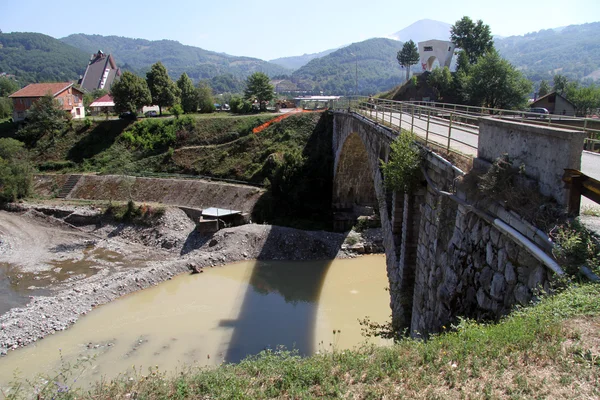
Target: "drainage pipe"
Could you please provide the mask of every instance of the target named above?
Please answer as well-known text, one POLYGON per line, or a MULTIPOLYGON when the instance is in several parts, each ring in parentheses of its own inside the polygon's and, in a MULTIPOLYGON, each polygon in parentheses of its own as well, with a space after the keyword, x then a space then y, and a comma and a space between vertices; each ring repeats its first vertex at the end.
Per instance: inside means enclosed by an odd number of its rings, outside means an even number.
POLYGON ((531 255, 537 259, 558 275, 564 275, 565 273, 557 263, 541 249, 526 237, 506 223, 497 218, 492 216, 486 212, 477 208, 463 200, 454 194, 438 189, 429 177, 424 167, 421 167, 422 172, 429 186, 437 193, 448 197, 483 219, 491 225, 495 226, 499 230, 510 237, 518 244, 529 251, 531 255))

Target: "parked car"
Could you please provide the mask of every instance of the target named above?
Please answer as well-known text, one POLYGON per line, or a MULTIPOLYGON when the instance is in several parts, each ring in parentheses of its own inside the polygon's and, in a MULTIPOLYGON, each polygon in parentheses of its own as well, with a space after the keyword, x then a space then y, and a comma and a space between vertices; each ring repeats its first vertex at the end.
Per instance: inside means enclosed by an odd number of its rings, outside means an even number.
POLYGON ((146 117, 157 117, 158 115, 158 113, 156 111, 152 110, 148 111, 145 114, 146 117))
POLYGON ((122 119, 128 119, 133 120, 137 119, 137 115, 134 113, 130 111, 129 111, 119 114, 119 118, 122 119))
POLYGON ((545 118, 549 115, 549 111, 545 108, 537 107, 531 107, 529 111, 530 113, 539 114, 537 115, 530 115, 530 117, 535 118, 533 117, 545 118))

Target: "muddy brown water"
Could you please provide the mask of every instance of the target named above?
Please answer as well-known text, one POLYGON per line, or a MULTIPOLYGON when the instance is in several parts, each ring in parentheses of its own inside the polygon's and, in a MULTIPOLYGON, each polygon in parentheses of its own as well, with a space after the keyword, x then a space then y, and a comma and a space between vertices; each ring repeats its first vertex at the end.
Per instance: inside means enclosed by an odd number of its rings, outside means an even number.
POLYGON ((214 365, 224 362, 236 362, 249 355, 284 346, 305 355, 317 352, 351 348, 367 341, 378 344, 388 343, 380 339, 368 339, 363 336, 358 320, 368 316, 372 321, 382 323, 390 319, 389 296, 384 255, 372 255, 354 259, 317 262, 244 262, 217 268, 208 268, 202 274, 180 276, 156 286, 124 297, 94 310, 66 331, 58 333, 25 348, 11 352, 0 360, 0 386, 6 387, 17 369, 22 378, 33 379, 40 374, 51 376, 66 364, 81 366, 60 382, 66 385, 85 385, 102 377, 111 379, 121 373, 130 376, 147 374, 151 365, 174 372, 186 365, 214 365))

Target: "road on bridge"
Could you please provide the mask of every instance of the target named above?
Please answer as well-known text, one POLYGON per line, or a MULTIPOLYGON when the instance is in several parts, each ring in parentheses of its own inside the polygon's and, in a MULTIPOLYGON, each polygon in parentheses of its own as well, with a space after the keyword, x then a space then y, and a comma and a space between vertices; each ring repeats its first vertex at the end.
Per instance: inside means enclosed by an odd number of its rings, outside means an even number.
MULTIPOLYGON (((476 126, 453 122, 453 126, 451 128, 448 120, 440 117, 430 117, 429 122, 426 114, 414 113, 414 120, 412 114, 395 112, 384 112, 372 110, 363 112, 365 115, 379 122, 383 121, 397 127, 410 130, 412 124, 414 133, 422 138, 435 143, 445 148, 448 144, 448 136, 450 133, 450 147, 455 150, 467 155, 476 156, 478 143, 478 127, 476 126)), ((600 180, 600 154, 584 151, 583 150, 581 162, 581 171, 585 174, 595 179, 600 180)), ((582 207, 597 207, 600 205, 582 196, 582 207)))

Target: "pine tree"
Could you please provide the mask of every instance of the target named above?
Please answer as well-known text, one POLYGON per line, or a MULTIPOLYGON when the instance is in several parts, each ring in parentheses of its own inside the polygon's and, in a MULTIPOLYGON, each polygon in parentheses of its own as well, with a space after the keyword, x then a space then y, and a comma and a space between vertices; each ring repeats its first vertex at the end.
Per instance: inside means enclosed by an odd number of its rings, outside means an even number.
POLYGON ((409 40, 410 41, 405 42, 401 50, 397 54, 397 58, 398 62, 402 67, 406 68, 406 81, 408 81, 410 72, 410 67, 413 65, 418 63, 420 59, 419 53, 417 47, 413 41, 409 40))

